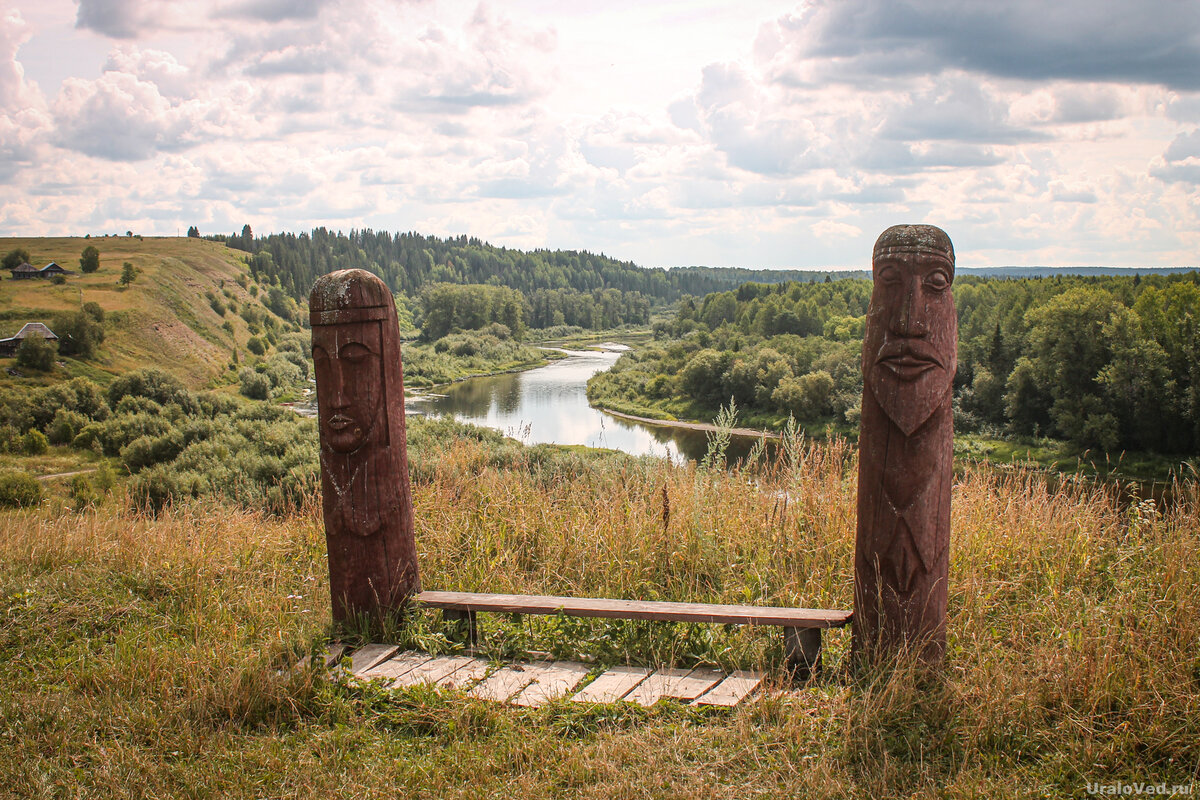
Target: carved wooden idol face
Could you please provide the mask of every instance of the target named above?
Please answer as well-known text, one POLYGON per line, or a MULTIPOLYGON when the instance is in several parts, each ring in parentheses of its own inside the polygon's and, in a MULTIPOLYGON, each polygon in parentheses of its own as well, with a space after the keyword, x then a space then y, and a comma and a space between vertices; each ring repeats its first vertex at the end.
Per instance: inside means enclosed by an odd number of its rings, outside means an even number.
POLYGON ((318 326, 313 327, 313 357, 316 375, 319 423, 322 430, 322 440, 336 453, 349 453, 357 450, 370 440, 377 428, 381 443, 386 444, 387 432, 384 412, 386 408, 385 386, 382 371, 382 334, 379 321, 370 321, 318 326))
POLYGON ((864 362, 866 381, 885 413, 906 435, 910 435, 928 419, 950 392, 956 368, 957 322, 951 288, 953 269, 949 261, 939 252, 917 249, 882 252, 873 261, 874 282, 864 345, 864 362))

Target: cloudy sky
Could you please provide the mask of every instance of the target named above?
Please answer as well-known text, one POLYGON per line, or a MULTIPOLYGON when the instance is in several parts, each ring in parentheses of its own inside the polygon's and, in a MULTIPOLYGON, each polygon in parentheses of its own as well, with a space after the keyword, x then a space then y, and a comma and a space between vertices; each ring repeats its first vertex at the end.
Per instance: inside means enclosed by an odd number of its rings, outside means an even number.
POLYGON ((204 233, 351 228, 473 235, 505 246, 590 249, 649 266, 865 267, 875 235, 892 223, 925 221, 948 230, 964 265, 1200 265, 1200 4, 1194 0, 907 0, 817 0, 799 3, 700 0, 447 2, 402 0, 0 0, 0 236, 122 232, 173 235, 194 224, 204 233))

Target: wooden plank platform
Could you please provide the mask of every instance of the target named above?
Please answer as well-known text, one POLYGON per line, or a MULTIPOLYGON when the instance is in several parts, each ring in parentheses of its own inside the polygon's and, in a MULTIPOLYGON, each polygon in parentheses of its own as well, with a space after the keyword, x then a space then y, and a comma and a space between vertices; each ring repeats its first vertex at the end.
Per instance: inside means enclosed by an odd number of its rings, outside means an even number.
POLYGON ((469 697, 535 708, 564 697, 582 703, 632 702, 648 707, 665 698, 701 705, 735 707, 760 690, 765 676, 758 671, 736 671, 727 675, 719 670, 707 668, 654 670, 646 667, 615 666, 603 672, 582 689, 577 689, 593 667, 580 662, 550 661, 517 663, 502 667, 489 674, 490 664, 486 660, 469 656, 434 656, 418 652, 399 652, 396 646, 371 644, 352 654, 352 662, 361 667, 351 673, 356 680, 390 679, 390 688, 402 688, 427 683, 448 689, 466 690, 469 697))
POLYGON ((414 605, 458 611, 492 612, 553 615, 561 613, 573 616, 755 625, 772 625, 797 628, 817 628, 840 627, 850 623, 851 611, 838 610, 688 603, 657 601, 653 602, 600 598, 575 598, 555 596, 519 595, 458 592, 424 591, 413 598, 414 605))
POLYGON ((485 677, 490 665, 488 661, 476 658, 471 658, 468 663, 462 666, 454 672, 442 678, 437 681, 438 686, 443 688, 463 690, 469 688, 485 677))
POLYGON ((463 656, 443 656, 430 659, 412 669, 399 677, 393 682, 392 686, 397 688, 417 685, 423 683, 437 684, 462 668, 472 663, 475 659, 463 656))
POLYGON ((764 675, 756 671, 734 671, 719 683, 693 701, 693 705, 708 705, 732 708, 760 688, 764 680, 764 675))
POLYGON ((611 668, 600 675, 571 698, 575 702, 602 703, 612 703, 621 700, 649 676, 654 672, 650 669, 643 667, 618 666, 611 668))
POLYGON ((684 701, 692 701, 719 683, 725 675, 718 670, 703 668, 697 668, 692 670, 680 669, 669 669, 659 670, 648 677, 624 699, 648 707, 652 706, 661 699, 668 698, 684 701))
POLYGON ((527 665, 512 665, 498 670, 468 691, 468 696, 478 699, 490 700, 498 702, 506 702, 532 682, 536 677, 537 668, 527 665))
POLYGON ((432 656, 424 653, 410 652, 405 652, 388 659, 378 662, 371 667, 363 670, 354 676, 364 681, 380 678, 398 679, 431 660, 432 656))
POLYGON ((390 657, 399 651, 399 646, 372 643, 365 645, 354 652, 352 658, 351 673, 356 676, 390 657))
POLYGON ((518 706, 538 708, 547 703, 561 698, 570 694, 586 676, 590 669, 587 665, 579 662, 559 661, 540 668, 535 679, 511 701, 518 706))

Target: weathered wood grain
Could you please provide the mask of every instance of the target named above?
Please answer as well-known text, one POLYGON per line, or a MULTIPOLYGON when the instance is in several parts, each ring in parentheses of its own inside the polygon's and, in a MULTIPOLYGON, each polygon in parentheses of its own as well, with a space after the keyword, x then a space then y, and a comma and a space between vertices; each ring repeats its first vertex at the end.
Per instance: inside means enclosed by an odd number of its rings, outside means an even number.
POLYGON ((468 691, 468 696, 479 699, 501 702, 506 702, 523 689, 537 677, 538 667, 528 664, 516 664, 499 669, 468 691))
POLYGON ((586 676, 589 671, 589 666, 578 662, 556 661, 548 666, 540 668, 534 680, 513 698, 512 702, 519 706, 536 708, 568 695, 586 676))
POLYGON ((352 675, 357 676, 391 657, 399 651, 399 646, 373 643, 362 646, 353 653, 350 671, 352 675))
POLYGON ((485 659, 471 658, 468 662, 452 673, 438 680, 437 683, 440 687, 448 689, 466 689, 485 677, 490 665, 485 659))
POLYGON ((654 671, 644 667, 616 666, 605 671, 571 698, 573 702, 600 703, 614 703, 624 698, 654 671))
POLYGON ((861 413, 855 573, 855 609, 852 648, 856 658, 873 660, 901 648, 914 647, 927 662, 941 661, 945 651, 953 448, 953 383, 957 360, 957 318, 951 290, 956 256, 948 235, 932 225, 908 225, 891 227, 877 239, 872 259, 873 291, 868 310, 862 357, 864 385, 861 413))
POLYGON ((727 707, 733 707, 761 688, 765 676, 759 671, 739 671, 730 674, 692 702, 696 705, 707 705, 727 707))
POLYGON ((694 700, 717 684, 725 676, 718 670, 703 668, 697 668, 692 670, 676 669, 660 669, 648 677, 628 695, 625 699, 647 707, 652 706, 660 700, 666 698, 688 701, 694 700))
POLYGON ((363 618, 380 631, 386 618, 399 616, 408 598, 420 590, 407 455, 400 340, 393 298, 385 283, 367 271, 354 269, 337 271, 320 277, 313 286, 309 304, 318 412, 323 512, 328 552, 333 620, 343 626, 363 618))
POLYGON ((429 659, 397 678, 391 686, 396 687, 414 686, 423 683, 435 684, 453 674, 460 669, 472 663, 475 659, 463 656, 444 656, 429 659))
POLYGON ((414 598, 415 605, 452 610, 554 615, 560 613, 573 616, 755 625, 774 625, 802 628, 844 627, 851 620, 851 612, 839 610, 627 600, 617 599, 457 592, 423 591, 414 598))

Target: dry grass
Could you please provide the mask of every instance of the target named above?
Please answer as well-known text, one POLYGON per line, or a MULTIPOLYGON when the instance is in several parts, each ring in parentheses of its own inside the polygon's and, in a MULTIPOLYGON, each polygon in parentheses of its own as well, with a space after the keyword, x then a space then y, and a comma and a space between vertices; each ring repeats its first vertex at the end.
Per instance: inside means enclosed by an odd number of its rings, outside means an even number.
MULTIPOLYGON (((829 680, 792 698, 752 704, 731 713, 557 706, 523 713, 417 690, 397 697, 275 670, 324 640, 329 625, 323 537, 315 508, 281 521, 217 506, 181 507, 154 519, 128 514, 115 504, 77 516, 49 509, 0 516, 0 786, 15 796, 246 797, 408 796, 697 797, 1081 797, 1088 782, 1200 783, 1200 506, 1194 485, 1181 486, 1172 507, 1123 506, 1080 483, 1050 492, 1038 478, 969 467, 955 485, 949 660, 945 675, 930 678, 902 665, 896 672, 847 678, 840 666, 846 635, 832 635, 829 680)), ((709 473, 650 462, 617 461, 572 469, 531 452, 516 468, 496 468, 489 449, 459 440, 421 468, 414 498, 426 587, 847 607, 851 597, 855 457, 843 443, 798 448, 794 464, 761 475, 709 473)), ((680 626, 497 619, 487 629, 497 653, 535 647, 599 657, 772 666, 780 655, 770 633, 680 626)), ((447 646, 436 619, 421 617, 408 635, 433 646, 447 646)))
POLYGON ((38 320, 49 323, 55 314, 78 310, 84 302, 97 302, 106 313, 106 340, 91 367, 101 375, 116 375, 147 366, 161 366, 180 373, 194 387, 204 386, 221 375, 232 353, 233 339, 220 327, 227 320, 233 323, 239 345, 249 337, 244 321, 232 312, 220 318, 205 299, 205 291, 220 293, 222 284, 243 303, 252 299, 234 280, 246 270, 243 253, 208 240, 171 237, 40 237, 36 238, 0 238, 0 254, 19 247, 30 252, 31 262, 40 267, 52 260, 76 273, 59 286, 42 279, 10 280, 8 275, 0 276, 0 329, 11 335, 27 321, 38 320), (101 268, 93 274, 80 274, 79 261, 82 250, 90 245, 100 250, 101 268), (142 272, 128 288, 118 284, 123 263, 129 261, 142 272))

